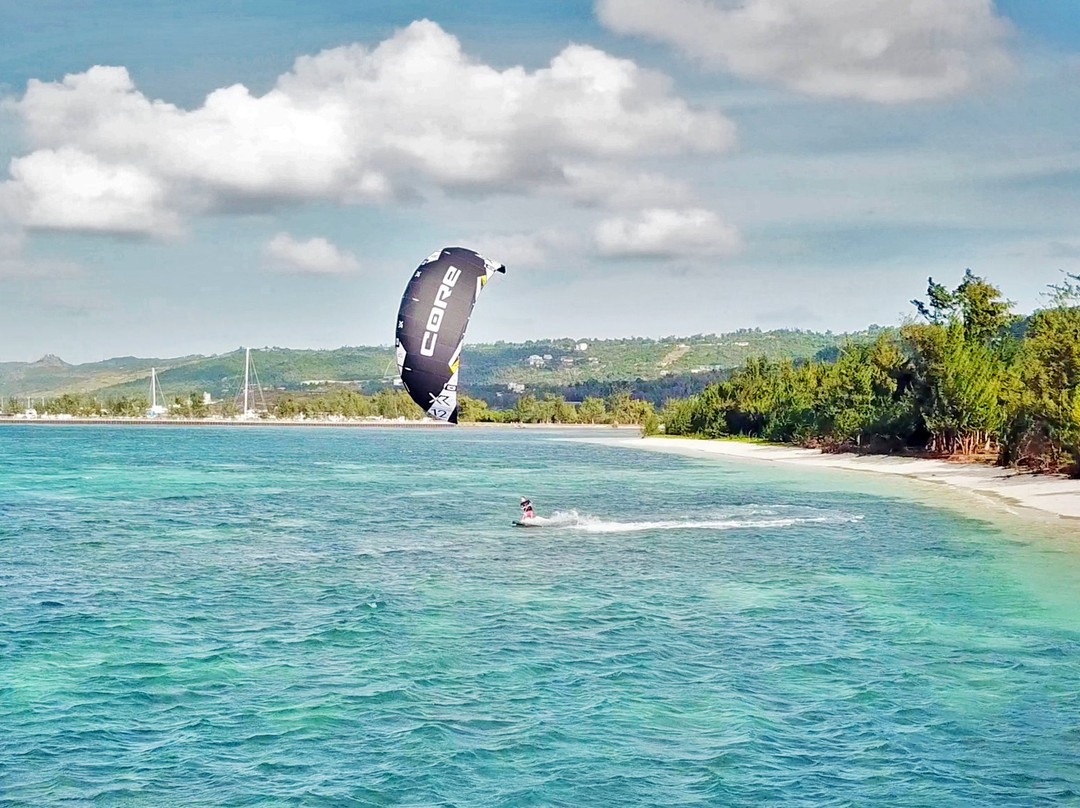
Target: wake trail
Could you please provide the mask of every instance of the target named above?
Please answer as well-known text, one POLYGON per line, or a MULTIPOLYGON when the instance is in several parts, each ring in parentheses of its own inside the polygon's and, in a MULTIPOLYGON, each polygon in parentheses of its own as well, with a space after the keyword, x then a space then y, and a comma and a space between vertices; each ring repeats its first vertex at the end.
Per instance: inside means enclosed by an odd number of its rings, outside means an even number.
POLYGON ((609 520, 572 510, 555 512, 549 517, 535 517, 529 523, 539 527, 569 529, 589 533, 621 533, 657 530, 683 530, 690 529, 718 531, 753 528, 781 528, 804 524, 846 524, 860 521, 863 517, 859 515, 842 513, 826 513, 784 516, 763 514, 742 516, 734 515, 716 518, 621 521, 609 520))

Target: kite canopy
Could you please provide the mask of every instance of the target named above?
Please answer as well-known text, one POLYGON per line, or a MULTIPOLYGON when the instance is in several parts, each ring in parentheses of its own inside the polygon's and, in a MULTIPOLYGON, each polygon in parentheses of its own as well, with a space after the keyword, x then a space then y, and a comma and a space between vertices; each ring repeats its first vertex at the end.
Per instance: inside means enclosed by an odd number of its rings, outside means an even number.
POLYGON ((458 369, 465 331, 478 295, 492 274, 505 271, 505 266, 488 261, 472 250, 449 246, 429 256, 415 271, 406 288, 398 314, 396 334, 396 354, 399 373, 405 388, 413 399, 430 417, 452 423, 458 421, 458 369))

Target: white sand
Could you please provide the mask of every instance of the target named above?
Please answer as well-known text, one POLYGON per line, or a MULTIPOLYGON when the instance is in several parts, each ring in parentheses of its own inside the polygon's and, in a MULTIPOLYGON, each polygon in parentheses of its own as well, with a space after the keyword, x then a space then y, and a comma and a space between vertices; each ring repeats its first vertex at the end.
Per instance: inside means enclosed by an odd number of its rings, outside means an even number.
POLYGON ((713 455, 764 461, 811 468, 829 468, 899 475, 922 481, 942 484, 971 492, 997 497, 1020 506, 1063 517, 1080 519, 1080 480, 1073 480, 1057 475, 1038 475, 979 464, 875 455, 829 454, 812 449, 766 445, 735 441, 653 437, 634 441, 620 440, 618 445, 692 456, 713 455))

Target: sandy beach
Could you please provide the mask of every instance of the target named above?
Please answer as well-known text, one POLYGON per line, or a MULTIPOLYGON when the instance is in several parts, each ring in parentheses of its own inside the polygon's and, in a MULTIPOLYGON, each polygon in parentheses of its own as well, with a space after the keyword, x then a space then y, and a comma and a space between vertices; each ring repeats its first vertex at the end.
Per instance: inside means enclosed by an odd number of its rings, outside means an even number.
POLYGON ((874 455, 836 454, 823 453, 818 450, 734 441, 681 438, 650 437, 637 441, 620 441, 620 445, 655 451, 675 453, 688 456, 719 456, 777 463, 810 468, 827 468, 897 475, 997 498, 1016 506, 1068 519, 1080 519, 1080 481, 1057 475, 1038 475, 985 465, 938 460, 874 455))
MULTIPOLYGON (((633 440, 621 436, 617 438, 589 437, 590 442, 615 443, 619 446, 691 456, 725 457, 813 468, 824 468, 894 475, 995 498, 1001 502, 1048 516, 1080 521, 1080 481, 1059 475, 1035 474, 980 464, 895 456, 822 453, 818 450, 738 441, 664 437, 650 437, 633 440)), ((73 425, 77 424, 171 426, 387 427, 454 428, 449 425, 431 421, 361 420, 275 420, 169 419, 44 419, 22 420, 2 418, 0 425, 73 425)), ((635 424, 615 428, 608 425, 462 423, 458 428, 529 429, 607 433, 639 430, 635 424)))

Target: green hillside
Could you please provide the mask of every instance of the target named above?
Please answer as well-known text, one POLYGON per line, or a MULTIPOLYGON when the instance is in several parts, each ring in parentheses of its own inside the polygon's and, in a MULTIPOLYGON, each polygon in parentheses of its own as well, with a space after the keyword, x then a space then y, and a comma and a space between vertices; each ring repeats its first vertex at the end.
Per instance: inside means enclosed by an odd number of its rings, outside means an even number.
MULTIPOLYGON (((258 380, 264 389, 296 390, 325 387, 327 382, 366 383, 379 382, 385 373, 394 373, 396 369, 391 363, 393 353, 389 348, 346 347, 333 350, 300 350, 276 348, 252 349, 252 358, 258 380)), ((216 399, 235 395, 243 383, 245 350, 239 349, 229 353, 206 358, 158 373, 158 380, 166 396, 204 390, 216 399)), ((149 382, 147 373, 142 380, 99 388, 98 394, 105 397, 146 393, 149 382)))
POLYGON ((847 335, 791 330, 768 331, 742 330, 721 335, 701 335, 655 339, 636 338, 613 340, 566 339, 526 342, 470 345, 463 361, 462 375, 464 385, 482 385, 516 383, 528 385, 567 386, 593 380, 603 382, 638 379, 649 380, 664 376, 725 370, 741 366, 748 357, 765 355, 771 359, 805 359, 838 347, 848 340, 869 338, 876 330, 847 335))
MULTIPOLYGON (((867 339, 877 330, 853 334, 837 334, 790 330, 769 331, 743 330, 720 335, 698 335, 683 338, 598 340, 569 338, 518 343, 468 344, 462 363, 462 383, 465 388, 517 385, 540 389, 640 379, 647 380, 710 374, 740 366, 749 356, 802 359, 826 355, 847 341, 867 339)), ((121 358, 73 366, 51 355, 33 363, 0 363, 0 396, 56 396, 68 393, 93 393, 104 398, 147 395, 151 367, 157 367, 160 385, 167 397, 205 390, 216 399, 234 396, 243 381, 244 349, 209 357, 193 356, 170 359, 121 358)), ((391 347, 345 347, 333 350, 252 349, 252 358, 263 389, 301 391, 347 386, 371 391, 392 382, 396 375, 391 347)))
POLYGON ((51 354, 33 363, 0 362, 0 396, 52 396, 67 393, 90 393, 109 387, 131 384, 141 390, 148 387, 151 367, 160 370, 180 367, 205 359, 198 356, 181 357, 173 359, 121 357, 94 363, 72 365, 51 354))

